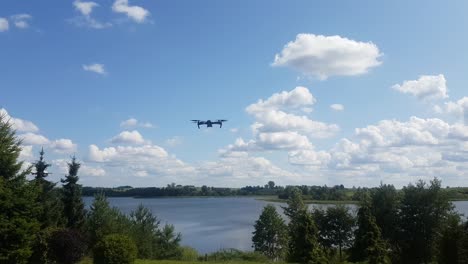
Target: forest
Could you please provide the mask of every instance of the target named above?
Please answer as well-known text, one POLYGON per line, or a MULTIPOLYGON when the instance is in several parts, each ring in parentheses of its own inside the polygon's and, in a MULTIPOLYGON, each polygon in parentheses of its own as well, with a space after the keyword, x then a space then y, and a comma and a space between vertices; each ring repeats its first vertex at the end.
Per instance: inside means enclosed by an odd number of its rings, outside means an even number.
MULTIPOLYGON (((180 246, 181 236, 171 224, 162 225, 157 217, 148 209, 140 205, 129 214, 125 214, 110 206, 104 192, 97 193, 89 210, 85 210, 82 198, 82 188, 79 181, 80 162, 73 156, 68 164, 68 174, 57 184, 49 181, 47 170, 49 166, 42 150, 36 163, 25 169, 19 159, 21 143, 8 121, 0 115, 0 263, 79 263, 83 261, 95 263, 134 263, 136 259, 159 260, 176 260, 190 263, 207 261, 213 263, 237 261, 306 263, 468 263, 468 222, 455 212, 448 193, 436 178, 429 183, 421 181, 398 190, 392 185, 382 185, 372 189, 363 188, 353 194, 359 201, 357 216, 353 215, 346 206, 332 206, 325 210, 319 209, 309 210, 303 199, 314 194, 313 189, 289 186, 285 188, 276 187, 271 183, 259 189, 274 191, 288 202, 283 208, 286 220, 273 205, 266 205, 255 224, 252 236, 253 252, 244 252, 233 249, 224 249, 210 254, 200 255, 194 248, 180 246)), ((324 188, 328 200, 330 193, 340 193, 345 187, 324 188)), ((167 189, 185 189, 171 185, 167 189)), ((201 187, 207 192, 213 189, 201 187)))

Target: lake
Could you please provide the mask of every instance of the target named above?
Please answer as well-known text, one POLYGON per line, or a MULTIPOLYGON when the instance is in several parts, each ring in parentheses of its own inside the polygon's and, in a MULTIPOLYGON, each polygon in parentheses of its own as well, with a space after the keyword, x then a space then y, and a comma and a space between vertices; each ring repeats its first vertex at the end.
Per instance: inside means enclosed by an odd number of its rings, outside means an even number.
MULTIPOLYGON (((117 207, 123 212, 128 214, 137 207, 140 203, 148 208, 161 220, 161 224, 169 223, 175 225, 176 231, 182 233, 182 245, 186 245, 196 249, 201 253, 207 253, 226 248, 235 248, 243 250, 252 250, 251 241, 254 223, 258 218, 264 206, 269 203, 274 205, 282 212, 280 206, 285 204, 268 202, 256 199, 252 197, 227 197, 217 198, 213 197, 205 198, 158 198, 146 199, 124 198, 112 198, 108 198, 111 205, 117 207)), ((458 212, 468 215, 468 201, 456 201, 454 204, 458 212)), ((84 201, 87 207, 92 203, 93 197, 83 197, 84 201)), ((313 206, 326 207, 331 205, 309 205, 311 209, 313 206)), ((354 205, 348 205, 354 211, 357 207, 354 205)))

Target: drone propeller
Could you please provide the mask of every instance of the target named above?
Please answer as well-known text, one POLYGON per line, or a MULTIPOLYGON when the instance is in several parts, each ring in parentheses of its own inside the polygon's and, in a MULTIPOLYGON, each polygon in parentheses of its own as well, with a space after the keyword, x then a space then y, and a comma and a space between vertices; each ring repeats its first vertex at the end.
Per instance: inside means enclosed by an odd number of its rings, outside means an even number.
POLYGON ((219 122, 225 122, 229 120, 227 120, 216 120, 219 122))
POLYGON ((192 122, 197 123, 201 120, 191 120, 192 122))

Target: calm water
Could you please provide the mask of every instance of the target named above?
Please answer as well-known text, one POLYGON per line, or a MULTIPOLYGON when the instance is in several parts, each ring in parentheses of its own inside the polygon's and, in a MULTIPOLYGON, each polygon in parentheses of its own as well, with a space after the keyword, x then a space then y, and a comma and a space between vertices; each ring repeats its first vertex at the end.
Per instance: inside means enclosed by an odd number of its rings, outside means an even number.
MULTIPOLYGON (((133 210, 141 203, 148 208, 160 219, 162 224, 167 223, 173 224, 178 232, 182 233, 182 244, 193 247, 202 253, 212 252, 224 248, 235 248, 243 250, 251 250, 251 240, 254 222, 258 219, 262 209, 268 203, 274 204, 279 209, 281 204, 262 201, 249 197, 230 197, 226 198, 165 198, 145 199, 123 198, 109 198, 110 205, 118 207, 124 213, 129 213, 133 210)), ((468 216, 468 201, 454 202, 456 210, 468 216)), ((84 200, 87 206, 91 205, 93 197, 85 197, 84 200)), ((348 205, 353 211, 357 208, 353 205, 348 205)), ((326 207, 328 205, 310 205, 311 207, 316 206, 326 207)))

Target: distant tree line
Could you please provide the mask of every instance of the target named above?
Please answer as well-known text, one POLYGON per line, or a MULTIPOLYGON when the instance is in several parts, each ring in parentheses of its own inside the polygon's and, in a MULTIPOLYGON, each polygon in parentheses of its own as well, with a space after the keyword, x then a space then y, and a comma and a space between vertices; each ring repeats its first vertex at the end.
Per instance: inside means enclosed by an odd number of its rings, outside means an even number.
POLYGON ((468 221, 462 219, 462 216, 455 212, 452 204, 438 179, 434 179, 428 184, 422 181, 404 187, 401 191, 397 191, 393 185, 382 185, 377 188, 361 190, 357 216, 351 213, 348 207, 341 205, 309 210, 304 203, 302 192, 299 188, 292 188, 289 193, 286 207, 282 207, 289 223, 286 223, 273 205, 266 205, 255 225, 252 239, 254 249, 274 261, 280 260, 297 263, 367 263, 371 264, 386 263, 451 263, 455 264, 468 263, 468 221))

